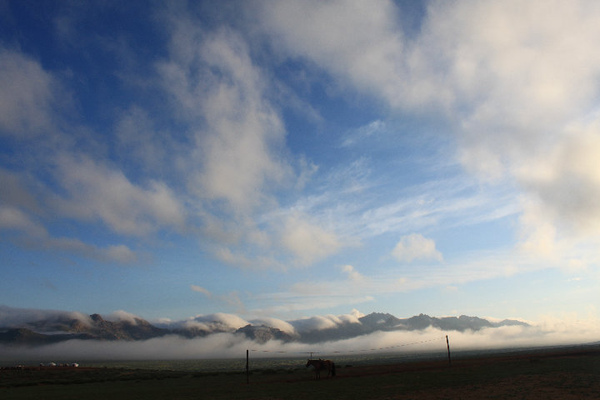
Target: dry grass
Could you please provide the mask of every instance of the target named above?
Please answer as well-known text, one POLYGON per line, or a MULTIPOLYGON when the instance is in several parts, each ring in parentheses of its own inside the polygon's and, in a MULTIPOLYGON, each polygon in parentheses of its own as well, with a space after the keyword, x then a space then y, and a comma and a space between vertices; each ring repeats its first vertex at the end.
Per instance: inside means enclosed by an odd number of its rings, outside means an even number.
POLYGON ((220 373, 210 374, 170 371, 134 370, 104 368, 94 369, 37 369, 13 371, 0 370, 0 399, 39 399, 148 399, 154 398, 187 399, 304 399, 313 397, 357 399, 600 399, 600 346, 588 347, 480 358, 466 358, 453 360, 452 368, 442 361, 355 367, 339 366, 337 378, 315 381, 310 371, 302 367, 297 369, 253 371, 248 385, 244 373, 220 373))

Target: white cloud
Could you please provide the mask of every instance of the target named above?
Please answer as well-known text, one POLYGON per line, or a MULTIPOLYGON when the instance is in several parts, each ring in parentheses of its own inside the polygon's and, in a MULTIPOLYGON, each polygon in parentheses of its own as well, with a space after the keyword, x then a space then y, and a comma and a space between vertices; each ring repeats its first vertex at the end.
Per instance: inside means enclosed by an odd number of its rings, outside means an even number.
POLYGON ((46 310, 34 309, 16 308, 3 305, 0 305, 0 327, 5 328, 13 328, 21 326, 28 323, 42 322, 47 320, 53 322, 64 320, 78 320, 87 325, 91 323, 90 316, 77 312, 72 312, 57 310, 46 310))
MULTIPOLYGON (((277 355, 286 357, 297 356, 302 353, 317 352, 321 355, 329 355, 333 358, 348 354, 373 355, 397 351, 399 354, 426 351, 432 354, 438 353, 442 359, 446 356, 445 332, 432 328, 421 331, 378 332, 349 339, 313 344, 273 341, 261 344, 248 340, 241 335, 235 335, 231 333, 221 333, 209 335, 203 338, 187 339, 176 336, 169 336, 143 341, 87 341, 73 340, 31 349, 8 347, 1 347, 3 356, 7 359, 44 359, 48 360, 63 359, 76 360, 80 362, 88 360, 164 360, 235 358, 241 361, 245 359, 247 349, 253 349, 252 358, 263 352, 263 356, 271 357, 277 355)), ((582 329, 563 320, 558 320, 549 325, 545 324, 529 328, 517 326, 485 329, 475 332, 451 332, 449 336, 452 351, 457 352, 475 349, 489 350, 506 348, 535 347, 547 345, 579 344, 597 340, 598 324, 591 324, 582 329)))
POLYGON ((405 37, 399 24, 398 9, 392 2, 378 2, 377 6, 343 2, 280 2, 275 6, 265 6, 260 21, 275 45, 291 56, 306 58, 329 72, 340 85, 347 85, 380 98, 396 110, 433 110, 450 121, 459 141, 459 156, 464 166, 485 179, 506 174, 520 184, 526 195, 538 201, 547 225, 565 224, 580 233, 594 234, 598 224, 598 207, 593 201, 600 191, 597 177, 598 129, 590 127, 574 134, 571 124, 596 108, 599 90, 600 56, 595 49, 600 36, 600 6, 592 2, 533 1, 483 2, 431 2, 415 36, 405 37))
POLYGON ((175 163, 170 162, 171 157, 176 159, 184 152, 182 148, 177 147, 172 136, 165 132, 157 132, 153 119, 147 111, 137 106, 133 106, 122 114, 116 124, 117 148, 122 158, 135 163, 145 172, 156 174, 175 163))
POLYGON ((217 247, 213 246, 214 248, 210 250, 213 253, 214 257, 220 261, 238 268, 261 270, 269 269, 274 270, 285 270, 287 266, 277 260, 279 259, 276 255, 259 255, 250 250, 242 248, 241 250, 233 252, 231 248, 220 246, 217 247))
MULTIPOLYGON (((50 360, 63 359, 78 360, 76 361, 105 359, 118 360, 153 360, 215 358, 227 358, 245 356, 246 349, 254 345, 251 341, 246 340, 242 337, 226 333, 214 334, 202 339, 187 339, 177 336, 170 336, 142 341, 129 342, 125 341, 87 341, 73 340, 39 348, 27 356, 33 359, 45 359, 50 360)), ((2 348, 3 352, 8 359, 12 358, 21 359, 25 353, 11 352, 9 348, 2 348)))
MULTIPOLYGON (((282 269, 292 265, 309 265, 335 254, 350 241, 392 232, 407 234, 440 224, 477 223, 513 214, 517 209, 514 193, 457 195, 474 189, 473 183, 453 186, 459 179, 414 186, 385 205, 364 204, 350 196, 377 190, 367 158, 328 171, 302 158, 300 176, 294 178, 285 146, 285 129, 270 79, 243 35, 226 29, 208 33, 188 16, 178 15, 171 22, 170 58, 156 65, 168 95, 165 107, 183 128, 187 144, 185 152, 158 130, 150 113, 135 105, 126 110, 116 125, 117 152, 128 153, 143 170, 156 172, 164 163, 180 173, 187 186, 180 193, 162 181, 131 174, 96 154, 81 156, 66 153, 58 159, 55 178, 64 189, 44 199, 35 198, 8 172, 1 176, 0 228, 16 231, 39 248, 56 249, 107 261, 134 262, 138 256, 129 246, 119 244, 101 248, 67 237, 50 237, 40 207, 83 223, 99 221, 118 235, 146 236, 168 228, 183 233, 191 213, 201 221, 199 229, 214 242, 205 246, 219 261, 240 267, 282 269), (329 175, 331 185, 317 195, 300 199, 289 212, 279 209, 271 183, 303 190, 318 171, 329 175), (257 214, 272 209, 274 216, 257 214)), ((340 88, 372 94, 400 112, 435 109, 459 135, 461 163, 484 176, 508 174, 525 190, 521 219, 522 249, 558 261, 567 259, 561 253, 573 250, 568 265, 583 265, 565 233, 569 230, 582 237, 596 236, 600 225, 599 187, 600 133, 598 118, 580 115, 593 109, 597 98, 600 58, 596 49, 599 35, 598 8, 591 3, 504 2, 433 2, 416 37, 404 37, 395 3, 323 2, 264 2, 259 22, 279 49, 296 61, 298 56, 325 70, 340 88)), ((0 68, 0 130, 11 135, 37 135, 56 126, 52 109, 61 95, 57 80, 36 61, 21 53, 0 50, 0 68)), ((452 284, 499 275, 529 266, 504 260, 485 271, 479 266, 443 268, 435 283, 452 284)), ((433 241, 415 234, 402 237, 392 254, 403 262, 443 260, 433 241)), ((295 298, 280 306, 296 310, 370 300, 375 283, 364 284, 359 296, 332 298, 325 289, 303 304, 299 295, 302 284, 296 285, 295 298)), ((345 146, 387 128, 382 120, 376 120, 346 137, 345 146)), ((386 284, 387 291, 433 285, 425 278, 412 274, 400 285, 386 284)), ((349 264, 341 269, 353 283, 369 280, 349 264)), ((207 290, 192 284, 191 289, 206 294, 207 290)))
POLYGON ((234 314, 218 313, 205 315, 200 315, 181 322, 184 326, 189 328, 194 327, 208 332, 219 331, 234 331, 249 324, 249 322, 234 314))
POLYGON ((556 228, 543 213, 541 205, 537 202, 524 200, 524 213, 520 218, 521 236, 520 249, 527 253, 546 259, 556 259, 560 255, 556 228))
POLYGON ((284 143, 284 132, 283 123, 268 98, 269 84, 259 68, 254 65, 249 55, 247 45, 239 35, 227 30, 221 30, 211 34, 204 32, 185 16, 179 15, 179 19, 173 23, 170 61, 159 65, 159 71, 163 77, 165 90, 175 98, 175 107, 182 109, 195 132, 195 146, 190 163, 192 188, 199 197, 214 201, 225 201, 229 212, 245 214, 263 203, 268 195, 267 183, 278 183, 292 171, 286 161, 279 155, 284 143))
POLYGON ((185 226, 185 210, 183 205, 173 192, 166 184, 156 181, 150 181, 146 188, 135 185, 119 170, 110 167, 86 157, 75 157, 64 155, 57 160, 57 177, 62 187, 67 191, 68 197, 56 199, 57 206, 64 215, 86 220, 93 220, 98 219, 105 223, 107 227, 118 233, 132 235, 146 235, 163 228, 174 228, 180 230, 185 226))
POLYGON ((540 208, 539 213, 545 215, 548 221, 553 223, 557 226, 563 226, 575 234, 594 234, 600 227, 600 206, 596 200, 600 194, 600 117, 587 124, 583 125, 579 124, 569 127, 568 134, 544 155, 536 154, 521 165, 515 174, 527 190, 534 195, 538 202, 540 208))
POLYGON ((12 230, 18 233, 14 236, 15 242, 30 249, 45 251, 59 251, 86 257, 104 262, 114 262, 122 264, 128 264, 136 262, 138 258, 137 254, 128 247, 124 245, 112 245, 104 248, 83 242, 79 239, 64 237, 52 237, 41 223, 34 220, 25 213, 16 208, 0 206, 0 230, 12 230))
POLYGON ((392 254, 398 261, 411 263, 416 260, 429 260, 442 261, 443 259, 442 255, 436 248, 435 243, 432 239, 428 239, 419 234, 410 234, 401 238, 392 251, 392 254))
POLYGON ((207 297, 211 297, 212 295, 212 293, 208 290, 200 286, 196 285, 190 285, 191 290, 196 292, 204 294, 207 297))
MULTIPOLYGON (((297 164, 288 159, 288 151, 285 146, 285 128, 277 106, 274 102, 277 97, 277 85, 253 59, 246 38, 231 29, 219 29, 209 32, 193 21, 188 13, 174 6, 167 17, 170 35, 169 58, 157 64, 157 70, 162 80, 162 86, 179 121, 187 127, 191 143, 180 157, 190 204, 201 225, 202 234, 212 242, 205 249, 220 261, 237 267, 259 269, 285 269, 291 266, 310 264, 338 250, 338 239, 324 228, 297 218, 269 220, 260 216, 266 210, 278 210, 276 190, 283 188, 301 190, 318 167, 303 158, 297 164), (317 240, 323 240, 323 246, 315 246, 317 240), (298 176, 294 172, 293 164, 297 166, 298 176)), ((131 117, 145 121, 144 113, 134 112, 131 117)))
POLYGON ((292 336, 297 336, 296 330, 290 322, 284 321, 280 319, 268 317, 261 317, 263 318, 255 319, 251 320, 252 325, 259 326, 263 325, 275 328, 280 330, 292 336))
POLYGON ((52 75, 43 70, 38 62, 18 52, 0 47, 0 101, 0 133, 21 138, 35 136, 43 132, 50 132, 54 126, 53 109, 56 102, 60 103, 59 93, 59 86, 52 75))
POLYGON ((128 247, 124 245, 112 245, 104 248, 83 242, 78 239, 62 237, 47 237, 23 239, 24 243, 28 246, 42 250, 55 250, 62 251, 68 254, 73 254, 83 256, 103 262, 125 264, 135 263, 138 259, 138 255, 128 247))
POLYGON ((108 260, 124 264, 135 263, 138 259, 138 255, 128 247, 124 245, 112 245, 104 250, 105 256, 108 260))
POLYGON ((258 13, 261 28, 271 34, 273 42, 294 56, 300 55, 307 58, 326 68, 343 84, 347 82, 367 92, 381 93, 385 96, 399 97, 397 93, 403 82, 398 70, 403 67, 403 37, 394 21, 399 12, 390 1, 378 1, 375 6, 371 3, 336 1, 329 2, 311 1, 299 2, 283 1, 273 4, 265 2, 258 13))
POLYGON ((8 229, 22 231, 33 237, 47 236, 47 230, 32 220, 28 215, 17 208, 6 206, 0 206, 0 230, 8 229))
POLYGON ((123 310, 117 310, 106 316, 106 319, 110 321, 118 321, 127 322, 134 325, 137 325, 138 321, 142 319, 142 318, 138 316, 123 310))
POLYGON ((360 282, 362 281, 366 278, 356 270, 352 265, 345 265, 341 267, 342 271, 348 276, 349 280, 355 282, 360 282))
MULTIPOLYGON (((449 335, 451 348, 454 352, 475 349, 500 349, 589 343, 597 340, 597 333, 600 326, 596 309, 593 307, 583 312, 542 316, 538 322, 528 321, 531 326, 508 326, 461 332, 457 331, 445 332, 432 328, 416 331, 403 331, 377 332, 341 340, 331 340, 318 343, 307 343, 272 341, 262 344, 247 339, 242 335, 233 335, 234 331, 247 325, 248 321, 232 314, 215 314, 198 316, 189 320, 171 324, 171 327, 183 324, 189 327, 196 327, 214 333, 205 337, 188 339, 173 335, 142 341, 86 341, 73 340, 31 349, 2 346, 2 357, 6 359, 71 359, 79 361, 88 360, 130 360, 235 358, 244 359, 247 349, 282 354, 297 355, 301 352, 317 351, 332 354, 375 354, 379 352, 404 351, 412 353, 420 351, 439 351, 443 357, 446 353, 445 335, 449 335)), ((263 324, 277 328, 292 335, 361 325, 359 318, 364 315, 357 310, 352 310, 349 314, 316 316, 289 321, 267 318, 252 320, 253 325, 263 324)), ((91 321, 89 316, 75 312, 13 308, 0 305, 0 328, 18 327, 28 323, 46 322, 45 327, 49 329, 75 319, 87 324, 91 321)), ((119 309, 106 319, 135 323, 138 316, 119 309)), ((487 319, 498 322, 492 318, 487 319)))
POLYGON ((508 174, 519 184, 526 197, 522 219, 523 247, 544 257, 555 257, 571 249, 564 240, 566 235, 578 235, 581 240, 593 240, 598 223, 598 208, 592 200, 600 191, 596 168, 599 151, 597 144, 599 132, 595 122, 581 124, 591 110, 595 110, 599 87, 597 77, 600 72, 600 57, 592 50, 600 35, 600 9, 597 4, 586 2, 534 2, 512 3, 480 2, 474 7, 466 2, 430 8, 425 35, 420 38, 420 49, 430 48, 431 52, 423 51, 422 56, 434 65, 443 65, 444 79, 433 70, 433 75, 440 84, 440 90, 453 94, 452 108, 458 117, 462 159, 464 165, 482 176, 508 174))
POLYGON ((296 330, 300 333, 323 330, 326 329, 332 329, 342 325, 353 324, 361 324, 356 313, 350 313, 352 314, 332 315, 317 316, 290 321, 290 324, 294 326, 296 330))
POLYGON ((342 244, 334 233, 326 230, 320 226, 308 221, 304 215, 296 214, 288 216, 285 222, 281 236, 281 241, 284 247, 291 251, 301 264, 310 264, 317 260, 322 259, 338 251, 342 244))
MULTIPOLYGON (((264 306, 255 313, 275 315, 305 314, 308 310, 321 310, 336 307, 362 304, 375 301, 371 293, 375 292, 369 289, 374 288, 367 279, 357 282, 344 279, 342 280, 336 280, 301 282, 294 283, 285 292, 274 292, 262 294, 255 297, 255 300, 260 300, 264 306)), ((357 315, 355 312, 351 315, 357 315)))

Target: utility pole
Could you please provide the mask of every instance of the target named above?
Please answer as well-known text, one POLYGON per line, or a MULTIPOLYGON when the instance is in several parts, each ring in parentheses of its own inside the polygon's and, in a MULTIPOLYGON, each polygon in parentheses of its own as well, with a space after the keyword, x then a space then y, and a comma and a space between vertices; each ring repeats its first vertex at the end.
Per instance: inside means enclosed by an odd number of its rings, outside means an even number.
POLYGON ((246 353, 246 383, 249 384, 249 350, 247 350, 246 353))
POLYGON ((447 349, 448 354, 448 358, 449 368, 451 365, 451 358, 450 351, 449 340, 448 335, 446 335, 447 349))

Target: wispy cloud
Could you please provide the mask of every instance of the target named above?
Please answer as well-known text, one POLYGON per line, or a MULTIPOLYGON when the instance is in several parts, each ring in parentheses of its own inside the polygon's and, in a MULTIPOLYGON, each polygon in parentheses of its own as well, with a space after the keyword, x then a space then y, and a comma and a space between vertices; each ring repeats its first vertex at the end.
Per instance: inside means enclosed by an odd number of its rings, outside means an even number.
POLYGON ((387 133, 387 127, 385 122, 379 119, 373 121, 366 125, 358 128, 348 133, 341 143, 341 146, 344 147, 355 145, 365 139, 377 134, 387 133))
POLYGON ((191 290, 205 295, 205 296, 210 298, 212 295, 212 293, 208 290, 200 286, 196 285, 190 285, 191 290))

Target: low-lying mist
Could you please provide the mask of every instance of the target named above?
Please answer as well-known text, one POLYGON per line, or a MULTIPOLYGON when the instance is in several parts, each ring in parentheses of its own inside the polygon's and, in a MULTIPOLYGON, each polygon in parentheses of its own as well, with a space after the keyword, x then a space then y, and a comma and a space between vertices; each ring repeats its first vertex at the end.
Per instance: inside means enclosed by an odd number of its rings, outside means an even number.
POLYGON ((546 324, 535 326, 508 326, 463 332, 447 331, 431 328, 420 331, 406 331, 378 332, 349 339, 312 344, 272 340, 262 344, 250 340, 242 335, 231 333, 217 333, 204 337, 189 339, 174 335, 140 341, 71 340, 54 344, 35 347, 24 347, 4 346, 0 347, 2 361, 12 361, 69 362, 91 360, 165 360, 188 359, 245 358, 246 350, 250 350, 253 358, 266 357, 303 357, 314 351, 320 357, 329 357, 333 358, 337 355, 361 354, 365 355, 388 352, 439 352, 442 356, 446 351, 446 335, 448 335, 452 351, 485 350, 590 343, 600 340, 597 327, 590 325, 577 325, 574 329, 561 323, 546 324))

